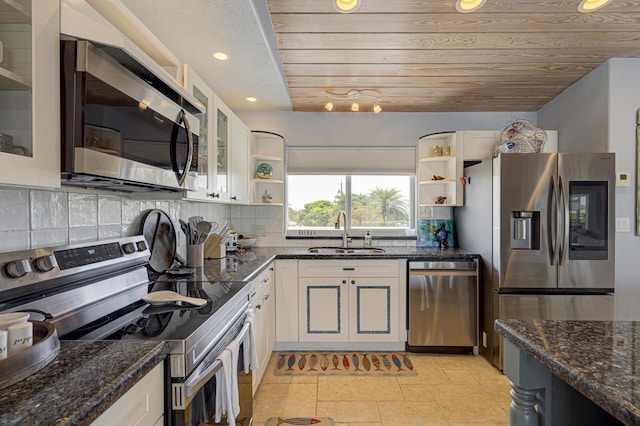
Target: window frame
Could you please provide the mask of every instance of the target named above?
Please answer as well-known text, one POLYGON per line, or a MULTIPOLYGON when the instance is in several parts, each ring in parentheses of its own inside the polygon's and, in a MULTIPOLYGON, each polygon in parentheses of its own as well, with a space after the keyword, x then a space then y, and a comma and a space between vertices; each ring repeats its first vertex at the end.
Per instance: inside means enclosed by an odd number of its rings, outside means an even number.
MULTIPOLYGON (((352 177, 361 174, 335 173, 327 174, 329 176, 345 176, 345 197, 346 231, 349 236, 358 237, 364 237, 368 231, 375 237, 410 237, 416 235, 417 205, 416 174, 382 173, 367 173, 367 175, 393 176, 405 176, 409 178, 409 198, 408 203, 409 223, 409 227, 405 228, 366 228, 364 227, 352 228, 352 177)), ((335 229, 319 229, 315 228, 301 229, 290 229, 288 225, 289 223, 289 185, 288 180, 290 176, 321 175, 320 173, 302 173, 298 172, 292 173, 288 172, 286 176, 287 181, 285 199, 284 223, 285 237, 333 237, 342 236, 344 231, 342 227, 339 230, 335 229)))

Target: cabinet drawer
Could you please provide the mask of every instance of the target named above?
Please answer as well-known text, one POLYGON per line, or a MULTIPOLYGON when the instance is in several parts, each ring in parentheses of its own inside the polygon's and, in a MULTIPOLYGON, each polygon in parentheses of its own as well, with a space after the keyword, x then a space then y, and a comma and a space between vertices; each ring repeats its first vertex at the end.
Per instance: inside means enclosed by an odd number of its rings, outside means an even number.
POLYGON ((374 260, 301 260, 299 263, 299 277, 340 277, 347 276, 370 277, 398 277, 398 261, 392 260, 386 261, 374 260))

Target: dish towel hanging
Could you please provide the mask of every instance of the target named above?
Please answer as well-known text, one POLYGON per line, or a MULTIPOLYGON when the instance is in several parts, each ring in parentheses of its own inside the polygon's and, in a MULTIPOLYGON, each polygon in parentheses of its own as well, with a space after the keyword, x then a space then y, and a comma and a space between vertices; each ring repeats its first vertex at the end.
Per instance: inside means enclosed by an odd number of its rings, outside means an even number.
POLYGON ((218 357, 222 364, 222 368, 216 373, 215 419, 215 423, 219 423, 223 413, 227 413, 227 421, 229 425, 235 425, 235 419, 240 410, 239 401, 237 372, 238 364, 239 343, 234 340, 226 347, 218 357))
POLYGON ((256 342, 255 315, 253 309, 249 308, 245 313, 245 324, 249 324, 249 332, 245 334, 243 345, 243 352, 244 370, 245 374, 248 374, 250 369, 256 371, 259 367, 256 346, 256 342))

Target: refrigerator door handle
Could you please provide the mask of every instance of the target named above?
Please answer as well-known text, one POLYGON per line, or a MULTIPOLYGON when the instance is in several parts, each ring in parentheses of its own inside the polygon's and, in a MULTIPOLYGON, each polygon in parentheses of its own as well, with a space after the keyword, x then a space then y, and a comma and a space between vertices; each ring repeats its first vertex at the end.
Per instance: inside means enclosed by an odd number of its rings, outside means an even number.
POLYGON ((557 250, 558 238, 557 234, 558 218, 558 194, 557 181, 555 176, 551 176, 550 185, 549 204, 547 212, 547 235, 549 247, 550 265, 554 266, 557 256, 557 250))
POLYGON ((561 225, 561 231, 557 238, 559 241, 559 249, 558 264, 561 266, 565 264, 566 250, 568 239, 568 234, 569 230, 567 224, 569 221, 569 209, 566 191, 563 184, 562 177, 559 177, 559 193, 560 197, 559 204, 561 207, 561 212, 558 217, 561 225))

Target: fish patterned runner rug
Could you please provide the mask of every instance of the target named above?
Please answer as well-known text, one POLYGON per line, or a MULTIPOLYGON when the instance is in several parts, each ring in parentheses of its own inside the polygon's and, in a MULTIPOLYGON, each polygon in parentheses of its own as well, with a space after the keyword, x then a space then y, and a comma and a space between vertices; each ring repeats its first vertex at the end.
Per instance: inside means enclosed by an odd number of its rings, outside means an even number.
POLYGON ((331 426, 335 425, 333 419, 326 417, 295 417, 291 418, 283 417, 271 417, 266 422, 265 426, 284 426, 293 425, 297 426, 304 425, 331 426))
POLYGON ((274 375, 405 375, 409 376, 418 374, 413 365, 407 353, 396 352, 308 352, 278 352, 274 375))

